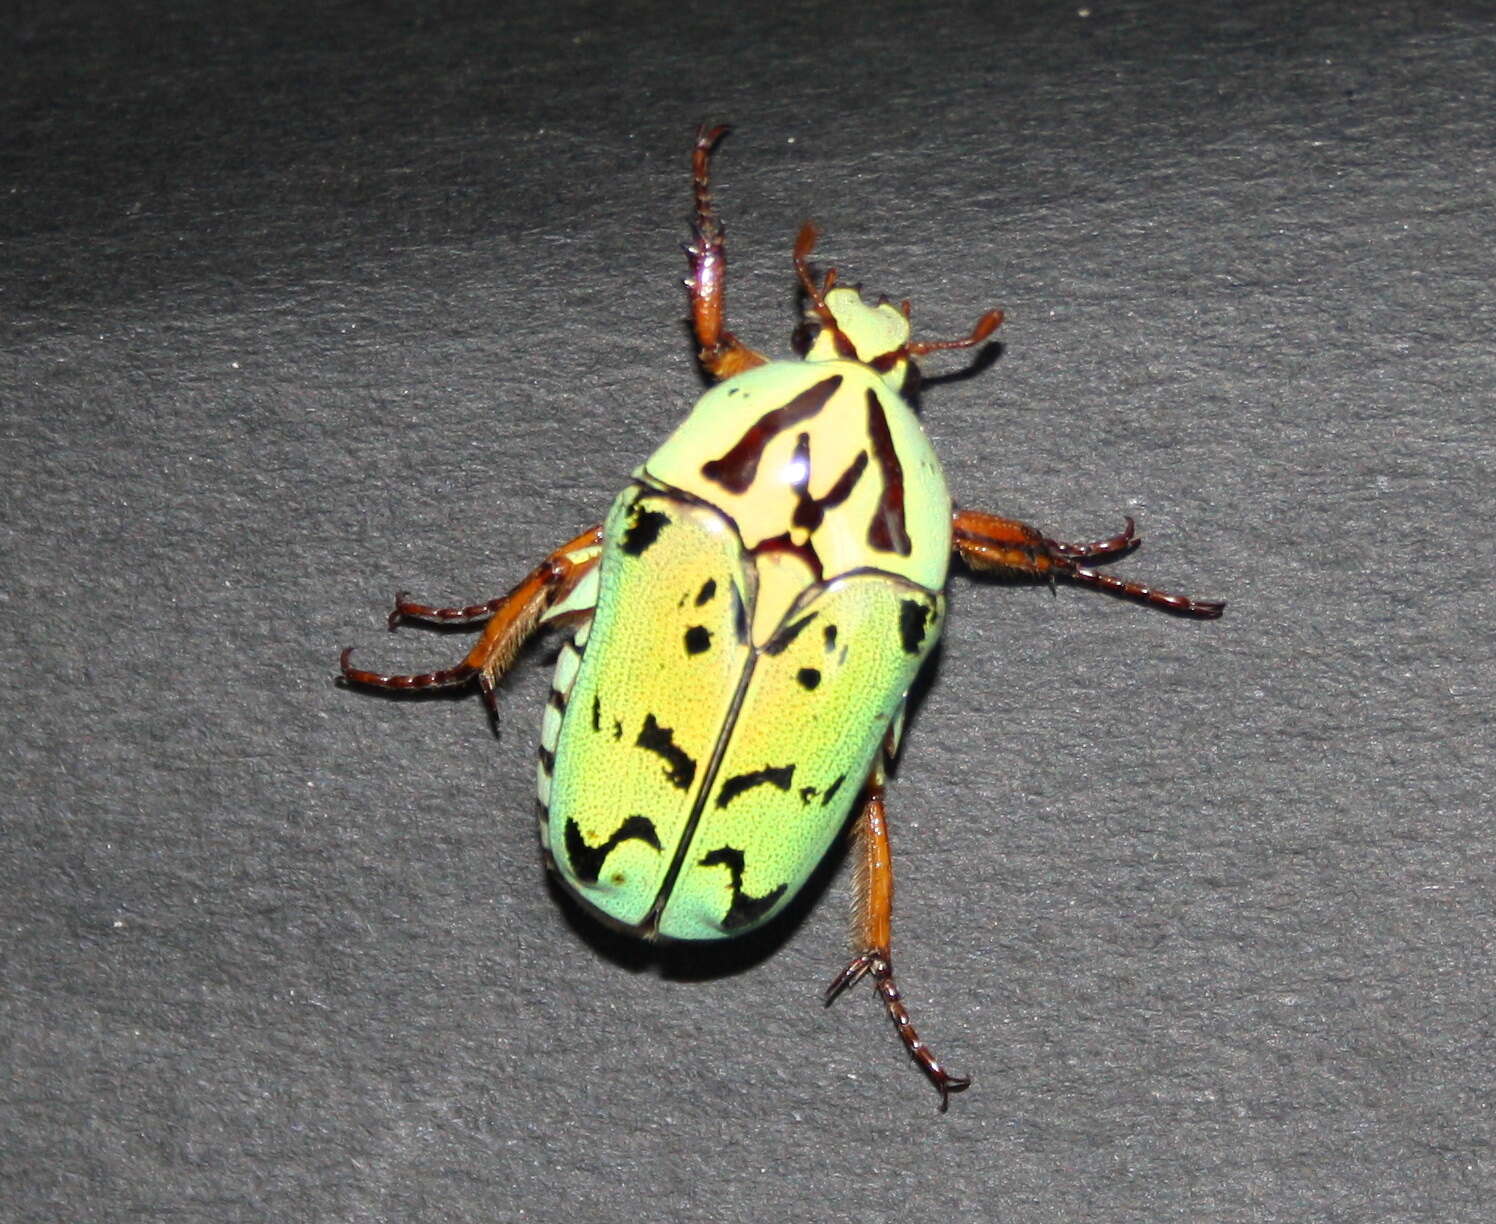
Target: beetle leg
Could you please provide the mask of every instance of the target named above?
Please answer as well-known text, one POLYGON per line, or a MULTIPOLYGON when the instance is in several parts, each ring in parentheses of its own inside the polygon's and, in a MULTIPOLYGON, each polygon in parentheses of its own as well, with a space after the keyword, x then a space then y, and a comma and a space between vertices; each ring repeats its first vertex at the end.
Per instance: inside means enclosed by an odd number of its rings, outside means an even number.
POLYGON ((864 804, 854 826, 854 870, 856 915, 855 946, 861 950, 831 984, 826 993, 827 1006, 847 988, 870 974, 907 1051, 940 1092, 942 1113, 948 1108, 950 1094, 967 1089, 970 1079, 948 1073, 917 1034, 894 980, 890 952, 893 887, 891 856, 884 804, 884 788, 877 772, 866 787, 864 804))
POLYGON ((403 621, 408 621, 454 627, 476 625, 485 622, 501 608, 509 596, 501 596, 482 604, 459 607, 436 607, 415 603, 406 592, 396 592, 394 609, 388 615, 388 627, 393 633, 403 621))
POLYGON ((492 717, 498 717, 494 686, 510 665, 547 610, 572 591, 580 580, 597 564, 603 531, 600 525, 586 531, 551 554, 507 594, 487 603, 461 608, 436 608, 410 602, 404 594, 397 595, 395 608, 390 615, 391 630, 403 619, 461 625, 487 621, 480 638, 462 661, 451 668, 420 674, 388 675, 351 667, 352 646, 344 650, 339 660, 343 678, 350 684, 401 691, 425 691, 460 687, 475 682, 492 717))
POLYGON ((693 330, 698 344, 698 358, 705 372, 715 380, 722 380, 765 362, 764 356, 744 346, 725 326, 725 291, 726 263, 724 234, 711 197, 709 176, 711 151, 729 129, 724 126, 709 128, 704 124, 698 129, 692 160, 695 213, 692 243, 686 247, 692 275, 685 282, 691 301, 693 330))
POLYGON ((1071 559, 1079 561, 1097 561, 1113 559, 1121 554, 1133 551, 1141 544, 1141 539, 1135 534, 1135 520, 1130 516, 1125 516, 1123 529, 1109 537, 1081 544, 1058 541, 1051 541, 1055 549, 1071 559))
POLYGON ((1112 576, 1079 563, 1086 560, 1098 561, 1132 549, 1139 543, 1129 517, 1124 530, 1111 537, 1083 545, 1050 539, 1029 524, 976 511, 956 510, 953 518, 954 548, 961 560, 974 570, 1052 580, 1059 578, 1143 603, 1180 615, 1209 620, 1221 616, 1226 603, 1201 600, 1157 590, 1141 583, 1112 576))

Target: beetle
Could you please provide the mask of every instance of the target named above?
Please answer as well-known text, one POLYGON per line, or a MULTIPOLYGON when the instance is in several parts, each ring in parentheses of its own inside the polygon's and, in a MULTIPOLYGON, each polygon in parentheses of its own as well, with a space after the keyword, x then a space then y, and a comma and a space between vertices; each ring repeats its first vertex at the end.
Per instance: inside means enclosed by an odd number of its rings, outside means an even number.
POLYGON ((1108 538, 1085 544, 1061 542, 1022 522, 953 506, 939 463, 907 397, 927 354, 982 345, 1003 320, 993 309, 959 340, 914 341, 909 303, 867 302, 830 269, 817 281, 809 261, 819 234, 809 221, 799 231, 792 260, 807 306, 798 360, 771 361, 739 340, 725 325, 725 243, 710 187, 710 161, 727 128, 701 126, 691 155, 695 216, 687 285, 700 367, 713 385, 669 438, 635 472, 605 519, 556 549, 505 596, 469 607, 435 608, 398 595, 388 621, 481 627, 479 641, 456 667, 421 674, 389 675, 352 667, 350 647, 339 660, 345 684, 406 692, 476 686, 496 721, 495 687, 531 634, 546 623, 567 626, 542 719, 537 777, 541 843, 548 866, 583 907, 605 923, 645 939, 699 941, 738 936, 771 920, 800 889, 840 832, 851 824, 856 900, 854 956, 826 990, 825 1002, 870 976, 909 1054, 939 1091, 941 1111, 971 1081, 948 1070, 917 1035, 895 982, 891 955, 892 870, 885 807, 885 774, 899 746, 907 693, 944 627, 946 578, 953 553, 971 570, 1095 588, 1186 617, 1218 618, 1225 604, 1170 594, 1093 568, 1138 546, 1133 519, 1108 538))

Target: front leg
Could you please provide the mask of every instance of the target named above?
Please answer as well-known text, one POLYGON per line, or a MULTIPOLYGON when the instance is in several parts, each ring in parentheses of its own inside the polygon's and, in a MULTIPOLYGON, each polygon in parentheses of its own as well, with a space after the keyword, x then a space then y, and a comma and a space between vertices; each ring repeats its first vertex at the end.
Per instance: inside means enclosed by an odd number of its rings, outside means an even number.
POLYGON ((722 380, 766 362, 763 356, 742 344, 725 326, 725 295, 726 261, 724 235, 710 192, 710 159, 714 146, 730 130, 724 126, 709 129, 704 125, 698 129, 692 161, 695 205, 694 242, 686 247, 692 275, 685 283, 691 298, 693 328, 698 345, 698 358, 705 372, 715 380, 722 380))
POLYGON ((950 1094, 966 1090, 971 1080, 950 1074, 918 1036, 894 980, 891 958, 891 931, 893 877, 881 771, 876 769, 866 788, 863 807, 854 825, 855 947, 858 953, 832 983, 825 994, 828 1005, 844 990, 870 974, 908 1052, 941 1093, 941 1112, 947 1110, 950 1094))
POLYGON ((1124 530, 1111 537, 1086 544, 1074 544, 1050 539, 1029 524, 976 511, 956 510, 953 519, 953 543, 956 554, 973 570, 1051 580, 1060 578, 1184 616, 1207 620, 1221 616, 1226 603, 1201 600, 1157 590, 1138 582, 1121 579, 1079 563, 1104 560, 1134 549, 1141 542, 1135 534, 1133 521, 1128 517, 1124 530))
POLYGON ((423 691, 460 687, 476 681, 491 716, 498 717, 494 686, 513 662, 526 639, 534 632, 544 614, 571 593, 598 561, 601 554, 602 526, 592 527, 552 553, 507 594, 484 604, 461 608, 438 608, 412 603, 403 593, 396 596, 396 605, 388 620, 392 630, 404 619, 448 625, 486 623, 480 639, 459 664, 447 669, 420 674, 388 675, 351 667, 352 646, 341 652, 340 665, 344 681, 355 685, 401 691, 423 691))

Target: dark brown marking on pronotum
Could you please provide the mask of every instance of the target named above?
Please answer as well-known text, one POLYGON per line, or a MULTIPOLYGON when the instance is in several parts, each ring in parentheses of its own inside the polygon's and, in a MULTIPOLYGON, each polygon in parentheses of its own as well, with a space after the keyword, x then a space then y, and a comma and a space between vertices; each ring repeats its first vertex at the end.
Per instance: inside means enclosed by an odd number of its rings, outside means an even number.
POLYGON ((755 924, 774 907, 786 890, 787 885, 783 884, 758 898, 743 892, 742 883, 745 862, 743 851, 734 847, 724 846, 706 853, 697 865, 704 867, 726 866, 730 874, 733 898, 722 920, 722 928, 727 931, 738 930, 755 924))
MULTIPOLYGON (((798 436, 791 466, 791 487, 802 500, 809 498, 808 488, 811 472, 810 433, 802 432, 798 436)), ((794 515, 797 521, 802 509, 798 506, 794 515)))
POLYGON ((695 599, 695 605, 699 607, 704 605, 709 602, 715 597, 716 591, 716 581, 713 579, 708 579, 702 586, 695 599))
POLYGON ((904 509, 905 500, 902 467, 890 431, 885 411, 876 392, 870 387, 867 392, 868 406, 868 430, 884 484, 879 503, 868 529, 868 542, 874 549, 909 556, 913 549, 907 533, 904 509))
POLYGON ((812 532, 821 526, 826 510, 840 505, 848 498, 867 465, 868 459, 866 451, 861 451, 826 494, 818 499, 808 491, 811 475, 810 435, 802 432, 797 440, 794 469, 796 474, 792 486, 798 500, 791 520, 793 526, 812 532))
POLYGON ((821 803, 823 807, 828 806, 845 781, 845 774, 839 776, 823 794, 821 803))
POLYGON ((565 849, 567 858, 578 880, 584 883, 596 883, 606 857, 621 843, 628 840, 640 840, 658 851, 661 847, 655 827, 647 817, 635 814, 626 818, 604 843, 596 847, 588 845, 576 821, 568 818, 565 828, 565 849))
POLYGON ((684 647, 687 654, 694 655, 707 651, 711 645, 711 632, 703 626, 691 626, 684 635, 684 647))
POLYGON ((905 599, 901 601, 900 612, 900 633, 903 649, 911 655, 920 653, 926 636, 928 624, 932 617, 932 609, 926 604, 916 600, 905 599))
POLYGON ((774 634, 764 648, 764 654, 771 656, 777 656, 785 651, 808 625, 818 617, 818 613, 812 612, 794 621, 786 624, 774 634))
POLYGON ((702 466, 702 475, 735 494, 742 494, 751 486, 764 451, 775 436, 817 414, 835 393, 843 380, 842 375, 833 375, 802 392, 780 407, 765 414, 747 430, 736 444, 719 458, 709 461, 702 466))
POLYGON ((859 451, 857 456, 827 494, 819 500, 823 507, 832 507, 842 504, 850 494, 866 467, 868 460, 866 451, 859 451))
POLYGON ((697 763, 673 741, 673 729, 660 726, 652 713, 646 715, 640 732, 636 740, 636 745, 661 757, 667 764, 665 775, 673 785, 682 790, 688 790, 693 782, 697 763))
POLYGON ((633 507, 631 520, 620 541, 620 549, 631 556, 640 556, 657 541, 662 530, 670 521, 669 516, 662 512, 647 509, 636 503, 633 507))
POLYGON ((591 725, 594 732, 601 732, 600 696, 595 695, 591 710, 591 725))
POLYGON ((809 691, 813 690, 818 687, 822 677, 821 673, 817 668, 803 667, 797 671, 796 678, 801 687, 809 691))
POLYGON ((809 569, 817 582, 824 580, 824 568, 817 552, 809 542, 797 542, 788 531, 780 535, 762 540, 751 550, 754 556, 775 552, 784 552, 798 557, 809 569))
POLYGON ((720 809, 725 808, 740 795, 763 784, 770 784, 782 791, 788 791, 792 784, 795 766, 791 765, 779 767, 768 767, 736 775, 727 779, 720 788, 715 806, 720 809))

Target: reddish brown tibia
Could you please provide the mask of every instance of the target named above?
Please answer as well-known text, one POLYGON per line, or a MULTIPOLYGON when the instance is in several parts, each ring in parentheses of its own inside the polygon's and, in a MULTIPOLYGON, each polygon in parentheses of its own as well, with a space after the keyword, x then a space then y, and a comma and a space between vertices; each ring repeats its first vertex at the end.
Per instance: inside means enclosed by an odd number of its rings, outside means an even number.
POLYGON ((1036 577, 1049 577, 1068 560, 1062 552, 1048 548, 1046 538, 1036 528, 1021 522, 971 510, 956 510, 953 517, 953 542, 957 554, 973 569, 1003 571, 1036 577))
POLYGON ((1052 579, 1056 577, 1185 616, 1203 619, 1219 618, 1226 606, 1224 602, 1206 601, 1162 591, 1134 581, 1121 579, 1078 564, 1078 560, 1094 560, 1128 549, 1137 543, 1130 517, 1124 531, 1112 537, 1088 544, 1074 544, 1050 539, 1031 526, 1018 521, 970 510, 957 510, 953 518, 954 549, 963 561, 974 570, 1006 572, 1013 575, 1052 579))
POLYGON ((498 716, 493 687, 512 663, 525 640, 533 633, 545 611, 570 593, 597 561, 595 556, 579 561, 572 558, 573 553, 602 545, 602 526, 588 529, 551 554, 506 595, 484 604, 460 608, 436 608, 415 604, 399 595, 391 619, 391 629, 404 618, 450 624, 475 623, 488 616, 482 635, 460 664, 450 668, 426 673, 391 675, 351 667, 352 646, 344 650, 339 660, 343 677, 349 684, 402 691, 429 691, 462 686, 475 681, 492 716, 498 716))
POLYGON ((875 778, 866 787, 864 803, 854 828, 855 945, 860 951, 831 984, 826 993, 827 1004, 864 977, 870 975, 908 1052, 941 1094, 941 1112, 947 1111, 950 1094, 966 1090, 971 1080, 947 1072, 915 1030, 895 982, 891 962, 891 929, 893 890, 893 873, 882 786, 875 778))
POLYGON ((764 363, 766 358, 742 344, 725 326, 725 293, 726 271, 725 237, 712 200, 710 188, 710 157, 717 142, 730 131, 726 125, 710 128, 703 124, 698 130, 692 158, 695 210, 694 241, 686 247, 692 275, 685 282, 691 301, 693 330, 698 344, 698 358, 704 370, 714 379, 721 380, 764 363))

